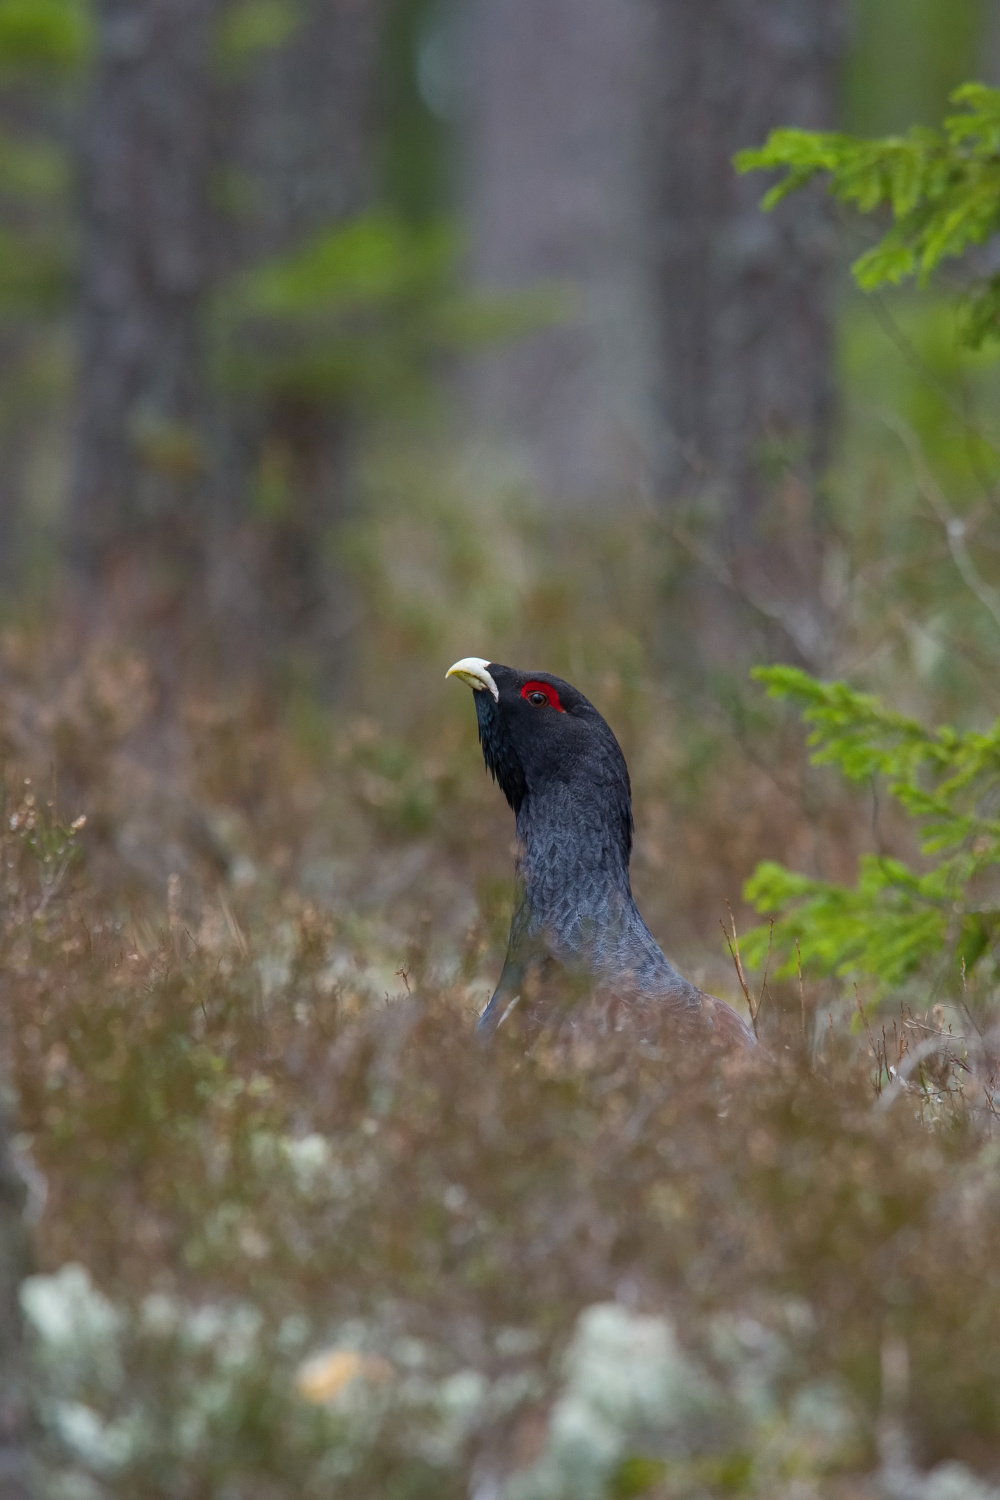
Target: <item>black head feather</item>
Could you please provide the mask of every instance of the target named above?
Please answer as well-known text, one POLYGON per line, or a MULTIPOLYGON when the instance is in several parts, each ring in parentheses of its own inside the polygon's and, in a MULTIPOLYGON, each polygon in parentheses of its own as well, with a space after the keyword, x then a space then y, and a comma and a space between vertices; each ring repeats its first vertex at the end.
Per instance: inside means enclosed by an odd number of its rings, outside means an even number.
POLYGON ((590 823, 607 827, 619 849, 626 870, 631 854, 633 830, 630 781, 625 759, 610 726, 584 694, 564 680, 545 672, 527 672, 490 662, 488 670, 498 690, 497 700, 486 690, 474 692, 480 739, 486 765, 517 816, 526 799, 540 802, 555 788, 571 788, 574 804, 590 815, 590 823), (527 692, 533 684, 552 691, 547 702, 545 692, 527 692))

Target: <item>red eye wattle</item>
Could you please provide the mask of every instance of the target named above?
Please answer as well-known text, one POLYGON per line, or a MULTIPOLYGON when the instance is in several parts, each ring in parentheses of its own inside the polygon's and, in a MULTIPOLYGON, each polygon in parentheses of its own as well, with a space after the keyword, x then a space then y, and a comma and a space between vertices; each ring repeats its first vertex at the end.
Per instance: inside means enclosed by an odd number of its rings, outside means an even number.
POLYGON ((557 691, 550 684, 539 681, 528 681, 521 690, 521 697, 539 707, 547 705, 560 712, 565 712, 557 691))

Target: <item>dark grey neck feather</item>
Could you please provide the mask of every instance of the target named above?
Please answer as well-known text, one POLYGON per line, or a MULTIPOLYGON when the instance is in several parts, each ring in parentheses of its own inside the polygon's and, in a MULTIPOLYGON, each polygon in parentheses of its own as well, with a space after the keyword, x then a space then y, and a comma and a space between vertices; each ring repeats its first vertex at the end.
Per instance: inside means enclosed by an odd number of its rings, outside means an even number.
POLYGON ((586 966, 598 981, 606 978, 621 986, 625 980, 640 994, 672 994, 687 1003, 696 999, 698 992, 669 964, 638 911, 629 882, 630 827, 619 809, 589 787, 579 788, 561 781, 527 795, 516 818, 519 849, 516 867, 519 895, 512 928, 508 961, 543 952, 561 963, 586 966))

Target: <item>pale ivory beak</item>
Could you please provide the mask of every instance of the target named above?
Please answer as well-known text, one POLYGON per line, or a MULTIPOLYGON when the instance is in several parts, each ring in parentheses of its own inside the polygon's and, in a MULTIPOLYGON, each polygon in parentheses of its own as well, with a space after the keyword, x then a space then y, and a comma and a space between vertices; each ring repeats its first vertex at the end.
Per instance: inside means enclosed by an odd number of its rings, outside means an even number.
POLYGON ((499 691, 488 669, 489 663, 482 658, 468 657, 456 662, 446 673, 446 679, 452 676, 458 677, 476 691, 489 690, 495 701, 499 701, 499 691))

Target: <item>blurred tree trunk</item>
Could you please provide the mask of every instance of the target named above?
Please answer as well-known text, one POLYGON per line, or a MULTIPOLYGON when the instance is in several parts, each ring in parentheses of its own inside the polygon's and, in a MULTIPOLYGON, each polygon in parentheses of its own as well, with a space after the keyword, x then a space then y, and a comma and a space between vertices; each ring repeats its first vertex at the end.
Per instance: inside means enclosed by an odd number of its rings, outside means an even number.
POLYGON ((758 600, 747 619, 777 618, 796 652, 812 659, 823 648, 813 491, 825 459, 832 412, 833 340, 830 300, 836 246, 822 196, 798 197, 769 217, 756 206, 767 184, 735 175, 731 156, 778 124, 832 125, 847 0, 640 0, 612 7, 600 0, 475 0, 469 34, 471 135, 467 194, 473 221, 472 276, 481 287, 526 288, 547 281, 565 285, 571 298, 567 320, 481 362, 475 381, 477 420, 522 451, 529 475, 551 498, 579 506, 652 490, 661 496, 669 524, 679 523, 685 496, 702 510, 690 545, 713 565, 701 578, 700 595, 712 601, 703 633, 722 632, 712 654, 743 655, 742 595, 758 600))
POLYGON ((18 1289, 29 1268, 29 1250, 27 1234, 22 1215, 25 1196, 24 1185, 10 1158, 10 1120, 6 1102, 0 1102, 0 1493, 4 1500, 27 1500, 34 1495, 28 1446, 29 1409, 18 1289))
POLYGON ((723 0, 709 7, 700 0, 671 0, 659 8, 656 80, 651 98, 654 196, 653 244, 662 346, 665 487, 671 503, 688 493, 701 508, 701 540, 714 557, 710 573, 700 579, 702 637, 710 657, 743 656, 746 626, 775 620, 795 653, 817 666, 823 659, 827 634, 821 600, 816 488, 826 461, 833 409, 833 285, 836 245, 829 204, 818 190, 765 215, 758 206, 766 184, 759 174, 741 179, 731 167, 735 151, 763 140, 777 124, 830 129, 835 123, 837 75, 847 25, 843 0, 723 0))
MULTIPOLYGON (((83 149, 82 194, 83 242, 78 418, 70 528, 71 558, 89 613, 147 651, 158 708, 130 747, 138 787, 131 825, 161 830, 125 855, 144 883, 165 888, 169 875, 198 869, 198 844, 222 860, 191 799, 190 746, 178 708, 181 690, 196 672, 238 686, 311 647, 341 603, 325 557, 329 520, 341 496, 345 454, 339 418, 317 403, 304 410, 218 387, 212 361, 211 296, 229 275, 287 249, 311 231, 341 221, 364 201, 372 152, 368 117, 379 10, 377 0, 323 0, 261 10, 227 0, 98 0, 98 55, 83 149), (288 510, 276 518, 254 514, 255 483, 276 448, 287 469, 288 510)), ((314 652, 329 659, 341 645, 335 638, 314 652)))
POLYGON ((231 667, 248 671, 337 612, 323 544, 341 501, 344 465, 343 420, 327 408, 217 391, 209 368, 209 293, 236 271, 287 250, 311 233, 342 221, 370 201, 374 150, 371 112, 380 8, 378 0, 322 0, 273 12, 277 30, 245 33, 246 9, 227 0, 99 0, 99 50, 82 166, 84 238, 78 431, 70 532, 73 562, 94 596, 118 596, 169 632, 179 611, 212 620, 212 636, 231 667), (253 501, 259 471, 282 465, 288 504, 282 514, 255 515, 253 501))
POLYGON ((77 439, 70 525, 72 560, 87 584, 98 590, 114 580, 122 565, 143 559, 143 589, 154 579, 177 590, 198 566, 200 509, 207 464, 202 308, 209 281, 212 229, 209 195, 212 168, 213 34, 222 0, 98 0, 98 56, 83 149, 82 197, 83 251, 80 316, 81 364, 77 439))
MULTIPOLYGON (((280 45, 264 48, 232 71, 223 108, 223 157, 244 187, 245 206, 228 215, 224 239, 227 274, 293 250, 316 233, 336 227, 370 206, 375 194, 377 58, 382 0, 314 0, 296 8, 292 26, 280 45)), ((266 392, 226 398, 218 485, 225 521, 213 558, 213 594, 218 613, 227 623, 230 656, 268 655, 293 640, 319 664, 327 680, 343 656, 343 621, 348 609, 344 582, 331 556, 330 533, 345 511, 350 462, 350 430, 343 413, 322 400, 266 392), (264 487, 280 492, 280 503, 254 504, 264 487)))
POLYGON ((15 593, 21 568, 23 513, 21 475, 18 466, 8 454, 3 453, 3 466, 0 470, 0 596, 15 593))
POLYGON ((607 0, 474 0, 467 23, 469 140, 465 179, 472 232, 471 277, 480 288, 513 292, 548 283, 562 292, 563 320, 478 360, 472 374, 472 399, 479 426, 519 453, 528 477, 558 503, 597 504, 640 483, 650 473, 655 338, 643 265, 644 184, 639 142, 651 20, 645 3, 607 4, 607 0))
POLYGON ((310 0, 295 7, 288 33, 279 45, 262 48, 246 62, 232 83, 224 151, 228 165, 244 176, 249 187, 248 207, 232 214, 228 234, 233 265, 251 264, 286 251, 317 231, 342 222, 370 204, 375 187, 374 102, 378 38, 382 9, 381 0, 310 0))

